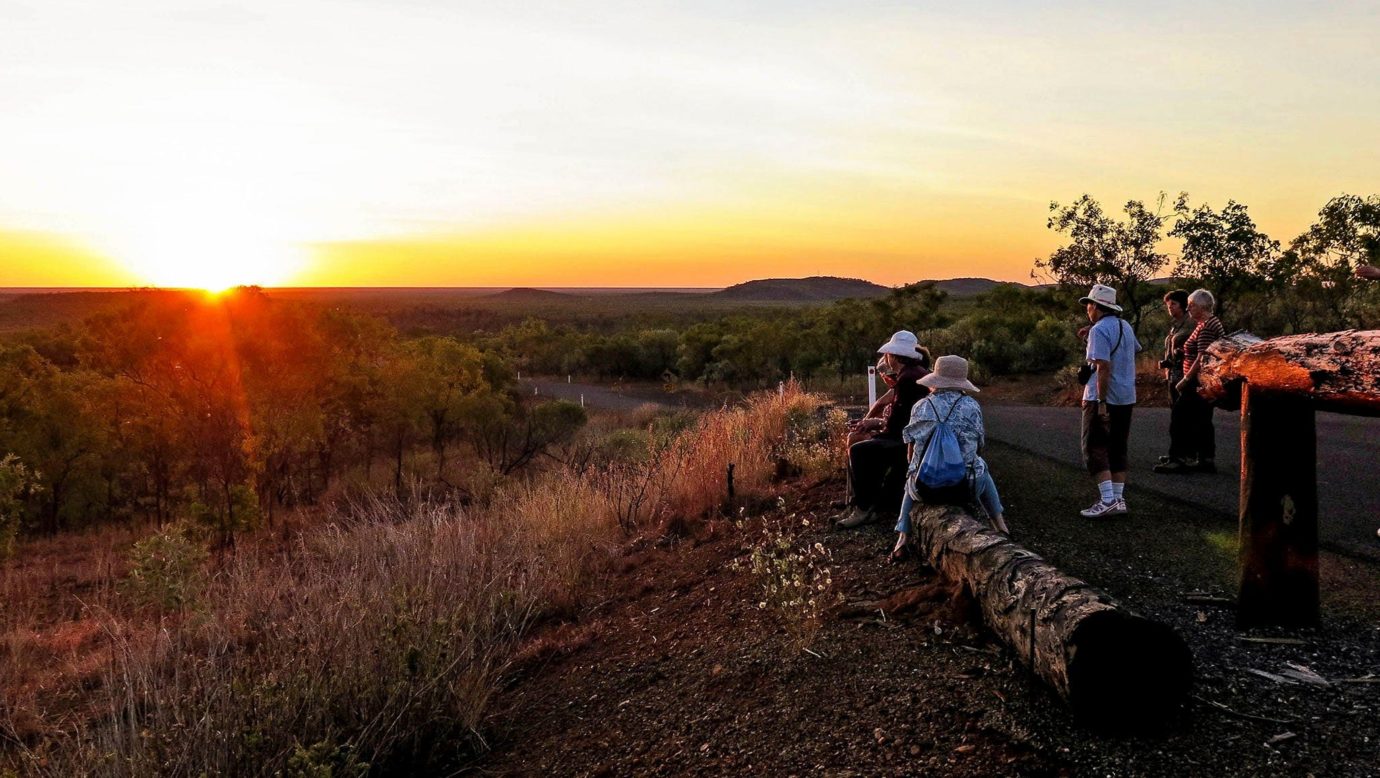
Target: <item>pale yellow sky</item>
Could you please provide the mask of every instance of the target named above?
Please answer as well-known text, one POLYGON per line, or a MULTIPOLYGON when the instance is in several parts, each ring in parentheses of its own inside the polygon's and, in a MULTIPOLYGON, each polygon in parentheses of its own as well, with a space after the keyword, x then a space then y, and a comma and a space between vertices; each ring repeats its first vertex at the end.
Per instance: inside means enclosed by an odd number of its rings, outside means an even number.
POLYGON ((1373 3, 968 3, 705 3, 491 4, 434 0, 249 2, 0 0, 0 286, 164 284, 717 286, 765 276, 844 275, 895 285, 920 278, 977 275, 1020 281, 1058 239, 1044 228, 1048 203, 1089 192, 1109 205, 1181 190, 1219 206, 1229 197, 1248 203, 1264 230, 1287 242, 1336 194, 1380 191, 1380 7, 1373 3))

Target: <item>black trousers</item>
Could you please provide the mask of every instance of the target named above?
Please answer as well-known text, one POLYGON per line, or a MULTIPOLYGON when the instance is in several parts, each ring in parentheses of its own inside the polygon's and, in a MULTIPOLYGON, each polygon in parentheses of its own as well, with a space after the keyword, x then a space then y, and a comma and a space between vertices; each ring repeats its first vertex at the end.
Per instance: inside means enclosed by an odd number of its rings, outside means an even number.
POLYGON ((1197 458, 1201 460, 1215 460, 1215 432, 1213 424, 1213 406, 1198 395, 1196 382, 1181 392, 1171 411, 1169 456, 1174 459, 1187 460, 1197 458))
POLYGON ((907 446, 903 441, 883 438, 875 438, 852 445, 849 450, 850 477, 853 485, 853 505, 864 510, 899 511, 908 463, 906 456, 907 446))

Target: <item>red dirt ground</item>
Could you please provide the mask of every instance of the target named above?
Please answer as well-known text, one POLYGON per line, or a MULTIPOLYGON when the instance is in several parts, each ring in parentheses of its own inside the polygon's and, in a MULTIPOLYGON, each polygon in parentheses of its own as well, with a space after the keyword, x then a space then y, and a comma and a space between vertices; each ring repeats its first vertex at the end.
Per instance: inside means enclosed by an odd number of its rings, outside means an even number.
MULTIPOLYGON (((1189 642, 1199 668, 1198 698, 1161 731, 1116 736, 1075 723, 1060 699, 1031 676, 978 622, 968 601, 914 562, 892 567, 883 561, 893 536, 888 526, 876 525, 845 533, 824 530, 840 483, 789 487, 784 511, 813 519, 801 542, 823 542, 833 552, 834 586, 845 602, 826 618, 808 651, 795 649, 778 615, 758 608, 758 580, 732 562, 748 559, 751 535, 724 521, 673 547, 632 547, 608 581, 606 599, 572 622, 549 627, 532 640, 496 699, 484 732, 490 750, 467 766, 477 772, 506 775, 684 775, 688 774, 845 775, 1150 775, 1371 774, 1380 740, 1361 731, 1373 724, 1375 684, 1338 685, 1327 691, 1279 687, 1243 669, 1282 661, 1281 647, 1243 645, 1227 619, 1182 604, 1180 592, 1212 583, 1217 571, 1199 573, 1196 560, 1183 568, 1132 544, 1121 557, 1095 542, 1070 545, 1056 532, 1047 540, 1055 556, 1154 618, 1167 619, 1189 642)), ((1303 635, 1314 648, 1291 648, 1333 678, 1363 674, 1376 639, 1371 627, 1345 620, 1303 635)), ((1023 512, 1012 510, 1013 529, 1041 549, 1023 512)), ((998 465, 1015 477, 1023 464, 998 451, 998 465)), ((1065 498, 1064 476, 1049 472, 1056 499, 1065 498)), ((1145 529, 1182 543, 1161 521, 1145 529)), ((1046 512, 1027 498, 1024 510, 1046 512)), ((1193 532, 1198 519, 1187 517, 1183 526, 1193 532)))

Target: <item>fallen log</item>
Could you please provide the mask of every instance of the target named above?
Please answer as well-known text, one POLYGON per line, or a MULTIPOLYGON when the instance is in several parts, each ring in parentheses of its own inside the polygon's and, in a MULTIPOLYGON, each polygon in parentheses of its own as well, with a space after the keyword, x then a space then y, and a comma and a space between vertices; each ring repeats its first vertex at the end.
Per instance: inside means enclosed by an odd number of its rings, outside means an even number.
POLYGON ((1255 391, 1288 395, 1311 400, 1316 409, 1371 416, 1380 415, 1380 330, 1350 330, 1336 333, 1294 335, 1263 340, 1247 332, 1238 332, 1215 341, 1204 355, 1199 378, 1201 396, 1231 410, 1240 409, 1240 383, 1248 382, 1255 391))
POLYGON ((1192 657, 1183 641, 1171 627, 1129 613, 1108 596, 1083 581, 1063 573, 1032 552, 1021 547, 957 507, 917 506, 911 515, 922 554, 941 575, 964 586, 974 596, 990 629, 1014 650, 1020 661, 1050 685, 1084 721, 1110 727, 1134 726, 1161 721, 1183 704, 1192 682, 1192 657))

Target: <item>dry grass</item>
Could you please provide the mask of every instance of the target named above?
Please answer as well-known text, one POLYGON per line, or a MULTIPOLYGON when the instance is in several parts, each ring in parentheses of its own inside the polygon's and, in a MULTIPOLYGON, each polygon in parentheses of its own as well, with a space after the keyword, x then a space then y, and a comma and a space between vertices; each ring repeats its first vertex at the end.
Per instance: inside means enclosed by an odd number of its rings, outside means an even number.
POLYGON ((665 487, 671 515, 683 518, 698 517, 724 503, 728 466, 734 464, 734 485, 741 495, 762 491, 776 473, 779 447, 786 439, 793 420, 811 416, 822 404, 820 397, 802 392, 798 385, 791 381, 782 391, 755 395, 746 405, 704 415, 699 422, 676 439, 667 455, 679 466, 665 487))
MULTIPOLYGON (((236 554, 212 564, 214 573, 196 601, 172 612, 132 605, 112 581, 125 573, 110 556, 133 539, 88 544, 80 585, 101 596, 78 601, 58 572, 56 546, 51 576, 36 562, 14 564, 0 581, 11 598, 4 609, 5 704, 0 710, 0 739, 9 741, 7 760, 23 772, 58 775, 347 774, 453 766, 468 748, 482 748, 481 725, 491 693, 533 622, 573 611, 589 600, 628 530, 606 478, 561 469, 529 482, 508 483, 486 505, 465 507, 440 502, 367 500, 288 541, 244 543, 236 554), (24 682, 51 666, 42 689, 24 682)), ((790 425, 812 415, 821 402, 792 386, 733 408, 706 414, 672 440, 657 459, 654 508, 637 515, 632 531, 657 530, 673 515, 692 523, 715 514, 724 502, 726 466, 733 462, 737 489, 744 497, 766 492, 790 425)), ((29 545, 19 559, 38 559, 29 545)))

